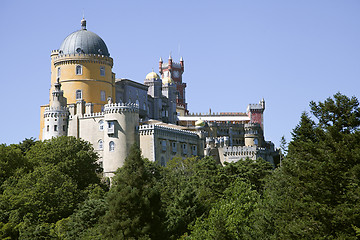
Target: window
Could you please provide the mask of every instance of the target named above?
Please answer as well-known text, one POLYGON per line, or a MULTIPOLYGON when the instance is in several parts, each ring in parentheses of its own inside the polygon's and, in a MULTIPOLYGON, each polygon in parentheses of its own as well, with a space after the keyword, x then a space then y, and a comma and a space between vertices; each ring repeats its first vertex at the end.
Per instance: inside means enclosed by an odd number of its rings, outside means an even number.
POLYGON ((166 151, 166 140, 161 140, 161 147, 162 151, 166 151))
POLYGON ((105 121, 101 120, 99 122, 99 130, 102 131, 103 131, 104 127, 104 122, 105 121))
POLYGON ((187 145, 185 142, 183 145, 182 143, 182 148, 183 154, 187 154, 187 145))
POLYGON ((105 76, 105 68, 106 67, 102 66, 100 68, 100 76, 105 76))
POLYGON ((82 98, 82 90, 76 90, 76 100, 81 100, 82 98))
POLYGON ((139 106, 139 102, 140 101, 136 100, 136 105, 139 106))
POLYGON ((100 101, 106 101, 106 94, 104 90, 101 90, 100 95, 100 101))
POLYGON ((197 147, 198 146, 194 145, 192 147, 192 155, 197 155, 197 147))
POLYGON ((110 141, 109 144, 109 151, 114 151, 115 147, 115 145, 113 141, 110 141))
POLYGON ((108 134, 114 134, 115 132, 114 125, 114 121, 108 121, 108 134))
POLYGON ((81 65, 77 65, 76 68, 76 75, 82 75, 82 66, 81 65))
POLYGON ((63 125, 63 131, 66 131, 66 125, 63 125))
POLYGON ((98 148, 99 150, 103 150, 103 141, 101 138, 98 142, 98 148))
POLYGON ((57 125, 54 125, 54 131, 57 131, 57 125))
POLYGON ((175 153, 177 152, 176 146, 176 142, 172 142, 172 152, 175 153))
POLYGON ((60 66, 57 70, 57 77, 60 77, 61 75, 61 70, 60 66))
POLYGON ((47 125, 47 132, 49 132, 49 125, 47 125))

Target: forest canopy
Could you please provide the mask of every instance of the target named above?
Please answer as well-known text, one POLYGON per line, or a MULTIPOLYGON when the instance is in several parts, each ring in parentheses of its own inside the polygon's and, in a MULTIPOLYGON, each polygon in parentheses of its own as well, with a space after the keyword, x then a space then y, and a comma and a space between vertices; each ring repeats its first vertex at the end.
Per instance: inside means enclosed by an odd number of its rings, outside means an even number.
POLYGON ((289 143, 282 139, 282 162, 275 170, 267 161, 246 159, 222 166, 210 157, 201 158, 195 157, 184 159, 177 157, 170 159, 165 167, 143 158, 139 147, 134 144, 123 166, 117 170, 111 188, 102 177, 102 170, 98 163, 98 156, 89 143, 72 137, 61 137, 43 141, 36 141, 30 138, 18 144, 0 145, 0 239, 7 239, 280 239, 357 239, 360 235, 360 111, 358 99, 337 93, 321 102, 310 102, 310 112, 303 112, 289 143))

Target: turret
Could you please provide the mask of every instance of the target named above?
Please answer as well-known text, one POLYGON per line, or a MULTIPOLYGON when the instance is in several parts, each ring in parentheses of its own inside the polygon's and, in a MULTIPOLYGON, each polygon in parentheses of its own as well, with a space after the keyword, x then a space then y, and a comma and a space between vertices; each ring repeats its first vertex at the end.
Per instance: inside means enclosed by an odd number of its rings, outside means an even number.
POLYGON ((159 73, 162 74, 163 74, 163 70, 162 67, 163 61, 161 57, 160 56, 159 65, 159 73))
POLYGON ((153 114, 152 118, 156 119, 160 119, 160 114, 162 103, 162 81, 159 76, 159 75, 153 71, 148 74, 147 75, 145 79, 144 84, 148 86, 148 95, 150 95, 154 100, 154 107, 153 114))
POLYGON ((261 128, 260 124, 256 123, 249 123, 244 125, 245 134, 244 135, 245 142, 245 146, 249 147, 250 146, 262 146, 264 141, 263 138, 263 132, 261 128))
POLYGON ((182 56, 180 59, 180 63, 182 74, 184 71, 184 61, 182 56))
POLYGON ((104 118, 105 122, 104 133, 104 146, 103 161, 104 175, 107 177, 112 177, 117 169, 123 165, 132 145, 136 142, 138 142, 136 131, 138 127, 139 119, 139 109, 137 105, 132 103, 112 103, 112 99, 110 97, 108 103, 104 107, 104 118))
POLYGON ((172 66, 172 58, 170 53, 168 61, 168 68, 171 72, 172 66))
POLYGON ((258 103, 260 104, 249 104, 247 108, 247 113, 250 119, 250 123, 256 123, 260 124, 261 127, 264 131, 263 118, 263 113, 265 109, 265 100, 263 99, 258 103))
POLYGON ((44 128, 42 131, 42 140, 50 139, 53 137, 66 136, 68 127, 68 111, 66 107, 67 103, 67 99, 63 97, 63 92, 61 89, 61 85, 58 80, 54 85, 54 89, 52 93, 52 101, 49 107, 44 108, 44 128))

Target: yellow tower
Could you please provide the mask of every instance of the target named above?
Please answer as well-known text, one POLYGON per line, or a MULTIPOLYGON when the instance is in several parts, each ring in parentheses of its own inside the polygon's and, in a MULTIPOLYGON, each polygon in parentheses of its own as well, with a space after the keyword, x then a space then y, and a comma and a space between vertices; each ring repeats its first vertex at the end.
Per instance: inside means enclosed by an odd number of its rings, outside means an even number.
MULTIPOLYGON (((93 112, 101 112, 107 101, 108 96, 115 100, 115 75, 112 71, 113 64, 113 60, 110 56, 108 49, 104 41, 96 34, 86 29, 86 19, 81 19, 81 29, 68 35, 62 43, 59 49, 51 52, 51 85, 50 94, 50 107, 52 104, 52 94, 55 84, 59 78, 64 95, 67 100, 67 104, 76 104, 77 101, 84 101, 87 103, 93 103, 93 112)), ((42 138, 42 132, 44 125, 43 113, 46 106, 41 106, 40 139, 42 138)))

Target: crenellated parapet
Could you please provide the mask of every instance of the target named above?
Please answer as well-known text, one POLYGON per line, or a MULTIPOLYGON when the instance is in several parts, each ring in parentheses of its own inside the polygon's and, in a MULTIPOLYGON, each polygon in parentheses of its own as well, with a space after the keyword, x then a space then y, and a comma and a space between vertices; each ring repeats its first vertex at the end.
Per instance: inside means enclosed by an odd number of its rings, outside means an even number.
POLYGON ((115 113, 130 112, 138 113, 139 111, 139 107, 137 104, 133 103, 112 103, 104 105, 104 110, 105 114, 115 113))
POLYGON ((173 128, 157 125, 141 125, 143 126, 139 126, 138 131, 140 135, 151 135, 156 134, 159 136, 174 136, 174 137, 182 135, 182 136, 186 136, 188 137, 197 139, 198 138, 198 134, 195 133, 190 131, 173 128))
POLYGON ((104 117, 104 112, 97 112, 95 113, 84 114, 83 117, 84 118, 93 118, 104 117))
POLYGON ((52 51, 51 55, 53 58, 54 66, 56 67, 59 65, 75 64, 84 63, 96 63, 104 65, 107 65, 111 67, 113 66, 113 59, 110 57, 98 54, 82 54, 84 53, 76 54, 62 54, 57 50, 53 51, 52 51))
POLYGON ((44 118, 51 118, 68 117, 69 115, 69 113, 66 107, 65 107, 59 106, 61 107, 46 107, 44 110, 44 118))
POLYGON ((253 158, 251 157, 256 156, 261 148, 260 148, 256 146, 248 146, 250 147, 244 146, 230 146, 228 147, 224 147, 223 152, 224 156, 239 156, 240 158, 244 158, 248 157, 253 158))

